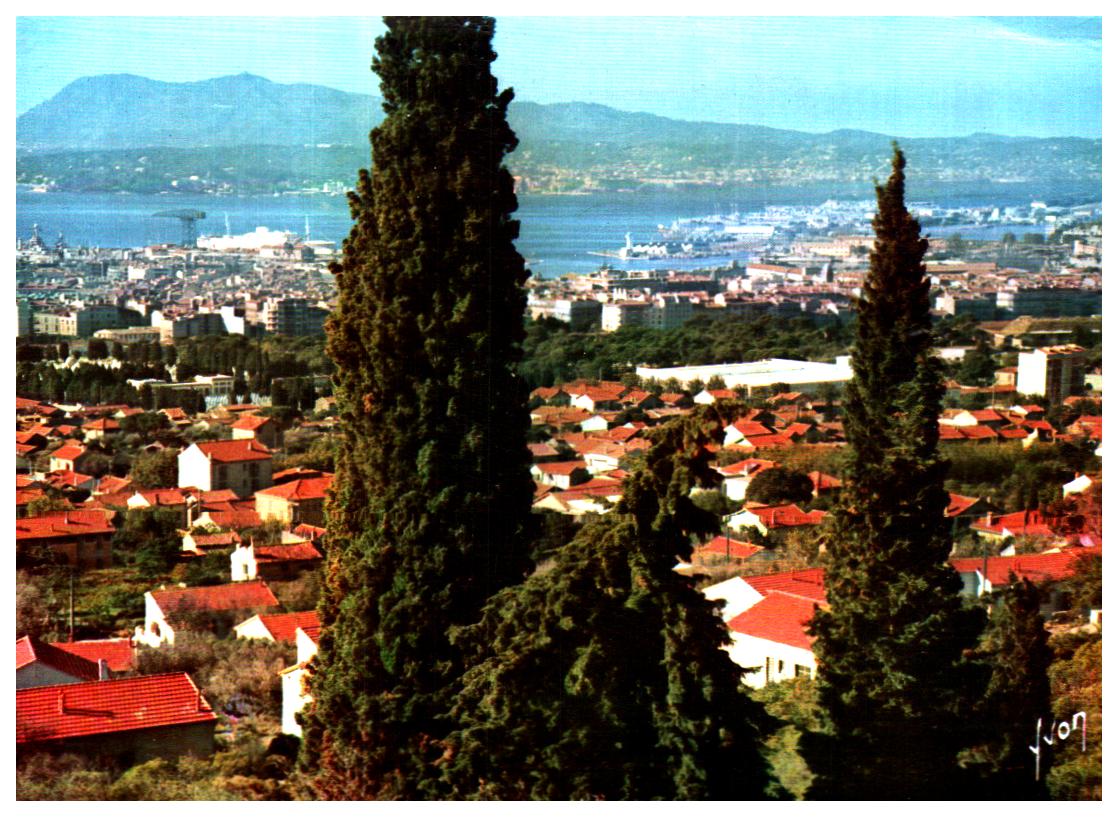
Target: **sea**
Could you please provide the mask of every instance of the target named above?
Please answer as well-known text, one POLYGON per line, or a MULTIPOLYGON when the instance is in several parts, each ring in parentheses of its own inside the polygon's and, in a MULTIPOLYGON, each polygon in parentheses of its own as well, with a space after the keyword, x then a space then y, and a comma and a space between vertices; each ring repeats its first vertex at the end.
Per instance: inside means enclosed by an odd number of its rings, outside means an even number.
MULTIPOLYGON (((625 192, 599 192, 583 195, 520 194, 519 199, 521 233, 517 246, 534 275, 549 278, 572 272, 590 272, 606 263, 619 268, 699 269, 750 261, 748 253, 690 259, 628 260, 604 257, 600 254, 618 251, 629 232, 634 242, 655 240, 658 227, 680 219, 719 214, 758 212, 770 205, 814 206, 828 200, 853 201, 873 199, 873 188, 868 184, 814 184, 793 187, 747 186, 732 187, 652 186, 625 192)), ((321 194, 226 196, 194 194, 130 194, 66 192, 39 192, 17 185, 16 238, 28 239, 35 224, 46 242, 53 243, 61 232, 67 245, 117 248, 181 242, 183 228, 178 220, 153 215, 163 210, 198 209, 207 215, 196 227, 200 235, 242 234, 264 227, 337 242, 339 247, 352 226, 346 197, 321 194)), ((1063 182, 1055 183, 958 183, 932 187, 908 186, 908 200, 944 207, 1025 206, 1038 199, 1052 206, 1075 206, 1102 201, 1098 182, 1063 182)), ((929 235, 959 234, 974 239, 996 239, 1008 232, 1022 234, 1041 230, 1036 225, 959 226, 928 228, 929 235)))

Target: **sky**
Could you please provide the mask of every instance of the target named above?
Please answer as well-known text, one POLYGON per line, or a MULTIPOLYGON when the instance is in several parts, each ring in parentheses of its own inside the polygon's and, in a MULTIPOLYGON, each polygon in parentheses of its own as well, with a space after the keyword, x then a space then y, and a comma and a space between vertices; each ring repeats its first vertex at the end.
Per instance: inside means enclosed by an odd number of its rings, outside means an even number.
MULTIPOLYGON (((518 99, 542 103, 586 101, 681 119, 752 124, 814 132, 850 127, 902 137, 958 136, 981 132, 1018 136, 1102 136, 1102 22, 1100 17, 646 17, 624 16, 521 17, 498 15, 494 70, 502 86, 513 86, 518 99)), ((78 77, 109 73, 130 73, 175 83, 248 72, 282 83, 304 82, 375 95, 378 81, 369 69, 374 38, 384 29, 378 17, 16 17, 16 115, 51 97, 78 77)))

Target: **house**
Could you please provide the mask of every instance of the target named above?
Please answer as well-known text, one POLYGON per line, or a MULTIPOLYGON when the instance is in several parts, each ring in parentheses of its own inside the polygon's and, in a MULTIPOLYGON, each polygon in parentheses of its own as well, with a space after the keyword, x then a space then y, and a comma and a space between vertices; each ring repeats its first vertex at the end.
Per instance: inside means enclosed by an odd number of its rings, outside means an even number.
POLYGON ((727 520, 727 527, 737 530, 751 527, 756 529, 763 535, 767 535, 771 532, 778 529, 819 525, 827 516, 826 511, 816 510, 805 512, 794 504, 763 506, 746 508, 730 516, 727 520))
POLYGON ((749 686, 759 688, 771 683, 802 676, 813 677, 817 669, 816 661, 812 649, 813 638, 806 633, 806 628, 820 603, 815 599, 775 590, 767 593, 755 604, 728 621, 731 643, 727 650, 733 661, 745 669, 742 681, 749 686))
POLYGON ((712 566, 717 565, 740 564, 766 550, 761 546, 752 544, 748 542, 726 536, 715 536, 694 547, 691 561, 693 565, 712 566))
POLYGON ((108 418, 99 418, 85 423, 82 427, 83 436, 86 441, 102 440, 120 433, 120 424, 115 420, 108 418))
POLYGON ((157 488, 137 491, 132 494, 127 501, 127 509, 132 510, 154 510, 165 511, 176 514, 178 527, 183 527, 188 524, 188 496, 178 488, 157 488))
POLYGON ((730 389, 703 389, 693 397, 693 403, 697 405, 710 405, 718 401, 730 401, 739 399, 737 392, 730 389))
POLYGON ((620 501, 624 490, 622 480, 601 477, 581 484, 570 490, 547 493, 533 502, 533 510, 550 510, 572 516, 580 516, 586 513, 603 514, 613 505, 620 501))
POLYGON ((276 424, 270 417, 265 417, 253 414, 242 414, 231 426, 233 440, 239 440, 246 439, 255 440, 267 447, 272 449, 280 447, 281 437, 276 424))
POLYGON ((111 638, 107 639, 95 639, 66 642, 53 642, 51 646, 68 653, 95 662, 104 662, 111 677, 134 669, 135 650, 131 638, 111 638))
POLYGON ((261 520, 275 519, 281 522, 286 529, 296 524, 305 523, 317 526, 325 526, 325 504, 327 492, 332 482, 332 475, 327 475, 303 479, 294 479, 272 487, 259 490, 255 493, 255 509, 261 520))
POLYGON ((214 586, 165 588, 145 593, 145 625, 141 628, 137 626, 134 640, 155 648, 164 644, 174 645, 176 631, 207 629, 223 634, 231 629, 235 623, 254 613, 263 612, 278 612, 280 604, 270 589, 263 581, 249 581, 214 586))
POLYGON ((1046 539, 1052 540, 1054 545, 1063 538, 1059 532, 1060 517, 1050 515, 1034 510, 1027 510, 995 516, 992 511, 987 513, 986 517, 971 524, 970 528, 976 532, 981 539, 999 544, 1003 549, 1000 555, 1013 555, 1011 539, 1020 539, 1024 537, 1046 539))
POLYGON ((205 491, 228 488, 242 498, 250 497, 258 490, 272 486, 272 456, 269 449, 254 439, 228 440, 194 443, 178 454, 178 487, 195 487, 205 491))
MULTIPOLYGON (((1008 585, 1012 577, 1026 579, 1035 584, 1058 583, 1073 576, 1082 566, 1081 559, 1102 558, 1083 549, 1069 549, 1064 551, 1013 556, 971 557, 951 559, 951 564, 960 574, 963 580, 965 595, 981 596, 1008 585)), ((1049 589, 1047 597, 1042 601, 1040 612, 1046 617, 1057 611, 1066 609, 1066 599, 1058 586, 1049 589)))
POLYGON ((745 420, 739 420, 725 428, 722 443, 725 446, 741 444, 746 438, 767 436, 774 434, 774 429, 760 422, 745 420))
POLYGON ((296 644, 296 631, 300 628, 310 628, 317 629, 320 625, 317 611, 270 614, 257 614, 235 626, 234 631, 237 638, 255 638, 292 644, 296 644))
POLYGON ((16 745, 18 754, 43 751, 109 758, 127 766, 157 758, 173 759, 185 755, 204 757, 212 754, 217 716, 198 688, 184 671, 164 674, 20 689, 16 693, 16 745))
POLYGON ((55 559, 80 570, 109 567, 112 562, 111 544, 115 529, 111 523, 114 513, 97 510, 64 510, 16 520, 16 541, 17 557, 32 558, 49 552, 55 559))
POLYGON ((312 700, 306 689, 307 666, 317 652, 321 627, 314 625, 298 627, 295 632, 296 654, 296 664, 281 671, 282 709, 281 728, 284 733, 302 737, 302 730, 295 716, 312 700))
POLYGON ((221 531, 214 533, 204 533, 200 531, 190 530, 185 533, 182 538, 182 548, 184 552, 202 555, 210 552, 227 550, 237 547, 243 542, 237 531, 221 531))
POLYGON ((25 636, 16 640, 16 689, 44 686, 70 684, 102 680, 108 678, 108 666, 61 649, 54 645, 29 636, 25 636))
POLYGON ((539 482, 564 491, 568 490, 582 482, 586 482, 590 477, 586 464, 582 459, 563 462, 555 462, 533 463, 530 469, 533 479, 539 482))
POLYGON ((68 444, 62 446, 51 453, 49 467, 51 471, 68 470, 82 472, 84 466, 93 452, 78 444, 68 444))
POLYGON ((303 571, 317 567, 322 562, 323 556, 314 544, 305 541, 291 544, 269 545, 255 546, 251 541, 247 544, 238 544, 230 555, 231 569, 231 577, 234 582, 250 581, 258 578, 272 580, 283 580, 295 578, 303 571))

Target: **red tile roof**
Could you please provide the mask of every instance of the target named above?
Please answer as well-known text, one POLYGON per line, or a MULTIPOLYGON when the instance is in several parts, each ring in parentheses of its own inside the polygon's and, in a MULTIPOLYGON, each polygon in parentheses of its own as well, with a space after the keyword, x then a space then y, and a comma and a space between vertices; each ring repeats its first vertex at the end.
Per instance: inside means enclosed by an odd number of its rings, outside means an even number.
POLYGON ((774 590, 748 609, 731 620, 727 625, 732 632, 804 649, 811 649, 813 640, 804 630, 814 614, 817 603, 812 600, 774 590))
POLYGON ((773 467, 779 467, 778 463, 769 460, 753 458, 746 458, 730 465, 718 467, 717 470, 727 476, 739 474, 743 473, 748 474, 756 474, 773 467))
POLYGON ((778 591, 788 595, 797 596, 815 602, 824 603, 826 599, 823 572, 823 568, 811 568, 803 570, 790 571, 760 576, 744 577, 744 581, 763 595, 778 591))
POLYGON ((88 535, 114 534, 115 529, 110 522, 112 515, 102 511, 74 510, 72 511, 58 511, 36 517, 30 517, 16 520, 16 540, 27 540, 88 535))
POLYGON ((250 414, 244 414, 233 423, 231 427, 234 429, 254 431, 271 422, 271 418, 250 414))
POLYGON ((50 456, 53 458, 67 460, 74 460, 85 453, 86 449, 82 446, 78 445, 65 445, 52 452, 50 456))
POLYGON ((96 681, 99 677, 99 670, 97 662, 60 649, 55 645, 39 641, 28 635, 16 640, 16 670, 21 669, 33 663, 38 662, 79 680, 96 681))
POLYGON ((291 501, 318 499, 324 498, 332 482, 332 475, 312 478, 297 479, 257 491, 255 495, 260 495, 281 498, 291 501))
POLYGON ((225 529, 241 529, 259 527, 262 523, 261 517, 253 510, 233 509, 235 510, 206 510, 205 514, 215 527, 225 529))
POLYGON ((191 539, 197 547, 228 547, 238 545, 242 542, 241 536, 233 530, 209 534, 192 534, 191 539))
POLYGON ((127 478, 108 475, 99 479, 96 490, 98 494, 108 494, 125 491, 131 488, 132 480, 127 478))
POLYGON ((321 630, 321 625, 314 625, 312 626, 304 626, 300 627, 312 642, 317 645, 319 641, 321 630))
POLYGON ((300 536, 312 541, 317 541, 325 535, 326 531, 325 527, 314 526, 306 523, 301 523, 294 528, 292 532, 296 535, 300 536))
POLYGON ((218 718, 186 672, 180 672, 77 684, 49 686, 16 690, 16 728, 18 745, 168 726, 215 722, 218 718))
POLYGON ((105 660, 109 669, 114 672, 121 672, 133 669, 134 651, 130 638, 116 638, 114 639, 87 640, 72 642, 54 642, 52 646, 67 653, 95 662, 101 659, 105 660))
POLYGON ((827 512, 820 510, 804 511, 794 504, 758 507, 746 509, 761 519, 766 528, 790 527, 820 524, 826 518, 827 512))
POLYGON ((992 517, 988 524, 985 519, 977 521, 970 526, 974 529, 979 531, 1000 534, 1007 529, 1012 536, 1054 536, 1060 521, 1059 517, 1046 515, 1038 511, 1021 511, 1013 513, 992 517))
MULTIPOLYGON (((1010 572, 1021 579, 1026 578, 1035 583, 1050 580, 1061 580, 1067 578, 1076 572, 1078 560, 1083 554, 1081 550, 1074 549, 1051 553, 1029 554, 1015 556, 986 558, 986 577, 995 587, 1008 584, 1010 572)), ((960 573, 983 572, 984 557, 969 557, 951 560, 951 564, 960 573)))
POLYGON ((717 536, 694 548, 694 556, 720 556, 724 557, 728 554, 730 558, 741 559, 746 559, 765 549, 763 547, 724 536, 717 536))
POLYGON ((214 612, 277 606, 279 602, 264 581, 247 581, 213 586, 166 589, 151 591, 152 598, 166 617, 195 611, 205 611, 214 612))
POLYGON ((272 455, 269 449, 254 439, 243 439, 200 442, 195 444, 211 461, 228 463, 271 459, 272 455))
POLYGON ((295 643, 295 630, 302 627, 305 631, 309 628, 317 631, 320 625, 317 611, 272 614, 263 614, 259 616, 261 622, 276 641, 295 643))
POLYGON ((186 496, 183 491, 177 488, 158 488, 138 491, 133 494, 133 497, 139 496, 150 506, 154 507, 159 506, 177 506, 185 504, 186 500, 186 496))
POLYGON ((541 473, 555 475, 571 475, 576 469, 586 469, 586 463, 581 460, 575 460, 562 462, 535 463, 532 467, 541 473))

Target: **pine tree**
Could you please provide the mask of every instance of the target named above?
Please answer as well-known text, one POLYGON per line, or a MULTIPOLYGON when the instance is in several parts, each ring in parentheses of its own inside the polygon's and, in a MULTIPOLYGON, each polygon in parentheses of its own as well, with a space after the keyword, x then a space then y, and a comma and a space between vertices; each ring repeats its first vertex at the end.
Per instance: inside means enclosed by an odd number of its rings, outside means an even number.
POLYGON ((307 717, 302 762, 320 798, 435 797, 451 696, 462 670, 462 659, 447 637, 450 627, 473 622, 492 593, 523 578, 530 568, 525 543, 532 494, 527 446, 527 391, 515 373, 523 337, 526 271, 513 243, 518 234, 512 178, 501 162, 517 143, 505 117, 513 92, 498 92, 491 70, 494 21, 489 18, 389 18, 386 33, 377 40, 373 68, 380 76, 386 119, 371 135, 374 169, 361 172, 350 202, 355 224, 336 274, 340 302, 328 325, 328 351, 337 365, 335 389, 344 437, 332 499, 327 548, 326 586, 320 612, 324 628, 309 687, 315 701, 307 717))
POLYGON ((982 652, 992 669, 985 696, 977 708, 981 719, 988 730, 985 741, 971 753, 971 762, 982 776, 975 791, 985 799, 1046 799, 1044 776, 1037 779, 1037 757, 1029 748, 1035 741, 1037 720, 1041 719, 1046 730, 1051 723, 1051 691, 1048 672, 1053 656, 1040 608, 1042 593, 1032 582, 1011 577, 1011 584, 1001 592, 995 602, 982 652))
POLYGON ((952 545, 943 511, 948 498, 943 486, 946 465, 937 453, 939 413, 943 390, 941 369, 932 349, 928 282, 922 260, 928 244, 904 204, 904 156, 895 145, 892 172, 885 185, 877 187, 876 239, 862 297, 858 302, 852 379, 846 389, 844 428, 851 452, 844 476, 844 494, 827 539, 826 585, 829 607, 813 618, 820 702, 830 724, 826 735, 805 736, 805 753, 816 777, 810 796, 823 799, 938 798, 954 795, 958 752, 969 743, 966 711, 981 692, 981 675, 963 652, 974 647, 983 625, 983 612, 963 607, 960 576, 946 562, 952 545))
POLYGON ((659 430, 643 464, 628 478, 618 509, 585 523, 579 534, 556 553, 552 569, 494 596, 479 624, 460 629, 456 638, 477 662, 465 675, 455 714, 461 726, 452 738, 448 772, 455 796, 500 799, 748 799, 775 793, 770 770, 758 751, 768 719, 760 705, 750 700, 741 683, 741 670, 721 647, 729 637, 713 606, 673 566, 691 553, 690 536, 715 533, 719 519, 692 504, 690 489, 711 481, 709 444, 723 428, 716 409, 707 406, 695 419, 659 430))

